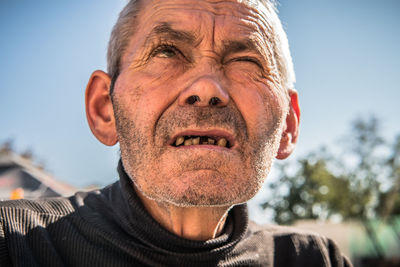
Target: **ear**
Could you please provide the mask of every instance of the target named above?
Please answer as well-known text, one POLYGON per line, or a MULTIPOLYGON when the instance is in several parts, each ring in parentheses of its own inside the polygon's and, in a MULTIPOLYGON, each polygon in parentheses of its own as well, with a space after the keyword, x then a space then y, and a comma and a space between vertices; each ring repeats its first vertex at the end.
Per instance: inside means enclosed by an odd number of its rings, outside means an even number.
POLYGON ((298 96, 297 91, 293 90, 289 90, 290 103, 289 112, 286 118, 285 127, 281 139, 280 144, 276 158, 279 159, 284 159, 288 157, 293 151, 295 147, 297 140, 299 131, 300 113, 300 109, 298 101, 298 96))
POLYGON ((107 146, 111 146, 116 144, 118 140, 116 130, 114 113, 111 98, 109 94, 111 79, 105 72, 97 70, 98 71, 93 72, 87 85, 86 90, 85 98, 86 114, 89 126, 92 132, 99 141, 107 146))

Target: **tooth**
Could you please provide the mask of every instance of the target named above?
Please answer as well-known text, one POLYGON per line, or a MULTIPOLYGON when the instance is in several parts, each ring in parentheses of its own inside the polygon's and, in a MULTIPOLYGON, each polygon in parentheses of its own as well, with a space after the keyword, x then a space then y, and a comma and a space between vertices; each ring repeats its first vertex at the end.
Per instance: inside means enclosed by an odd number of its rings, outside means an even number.
POLYGON ((222 138, 217 141, 217 145, 222 147, 226 147, 227 143, 227 140, 224 138, 222 138))
POLYGON ((183 142, 184 144, 184 140, 185 141, 183 136, 181 136, 177 138, 176 141, 175 145, 178 146, 182 144, 183 142))
POLYGON ((188 138, 190 139, 185 140, 184 143, 185 146, 188 146, 193 144, 192 138, 188 138))
POLYGON ((192 141, 193 145, 199 145, 200 141, 200 137, 195 137, 197 138, 193 138, 192 141))
POLYGON ((213 145, 215 144, 215 140, 211 138, 208 138, 208 144, 213 145))

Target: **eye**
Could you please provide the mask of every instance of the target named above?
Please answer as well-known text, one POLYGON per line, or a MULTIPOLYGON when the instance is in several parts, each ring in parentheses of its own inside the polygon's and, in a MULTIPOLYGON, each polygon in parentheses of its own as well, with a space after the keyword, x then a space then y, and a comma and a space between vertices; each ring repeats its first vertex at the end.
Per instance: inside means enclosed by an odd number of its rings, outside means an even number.
POLYGON ((262 68, 262 65, 258 59, 251 57, 238 57, 240 58, 235 58, 230 61, 233 62, 249 62, 254 64, 261 68, 262 68))
POLYGON ((173 46, 169 45, 161 45, 154 50, 152 54, 153 57, 166 58, 171 58, 175 56, 179 53, 177 49, 173 46))

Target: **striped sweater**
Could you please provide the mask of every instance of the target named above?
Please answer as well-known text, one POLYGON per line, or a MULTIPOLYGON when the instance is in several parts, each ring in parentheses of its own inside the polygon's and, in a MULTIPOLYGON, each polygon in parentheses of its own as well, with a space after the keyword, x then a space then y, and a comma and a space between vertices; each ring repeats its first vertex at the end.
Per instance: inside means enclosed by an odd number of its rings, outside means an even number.
POLYGON ((315 234, 300 232, 291 228, 276 226, 260 226, 248 221, 246 205, 236 205, 229 213, 223 234, 214 239, 203 241, 188 240, 177 236, 166 230, 148 214, 133 189, 131 182, 120 163, 118 169, 120 176, 119 181, 101 190, 86 192, 80 192, 68 198, 53 198, 30 201, 26 200, 8 201, 0 203, 0 266, 124 266, 308 266, 352 266, 342 255, 334 243, 330 240, 315 234))

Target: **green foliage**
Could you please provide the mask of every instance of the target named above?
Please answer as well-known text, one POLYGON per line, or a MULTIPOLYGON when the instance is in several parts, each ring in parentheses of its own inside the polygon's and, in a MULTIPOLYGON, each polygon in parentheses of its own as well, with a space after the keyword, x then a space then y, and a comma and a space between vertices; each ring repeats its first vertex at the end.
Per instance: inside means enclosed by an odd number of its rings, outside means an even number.
POLYGON ((400 214, 400 135, 393 144, 388 144, 379 133, 379 123, 376 118, 372 117, 366 120, 358 119, 352 124, 351 133, 341 144, 342 150, 334 154, 323 148, 304 157, 300 158, 294 163, 279 164, 279 178, 270 185, 270 195, 266 202, 261 205, 266 209, 272 209, 275 221, 280 224, 290 224, 299 219, 369 219, 377 217, 385 217, 395 214, 400 214))

